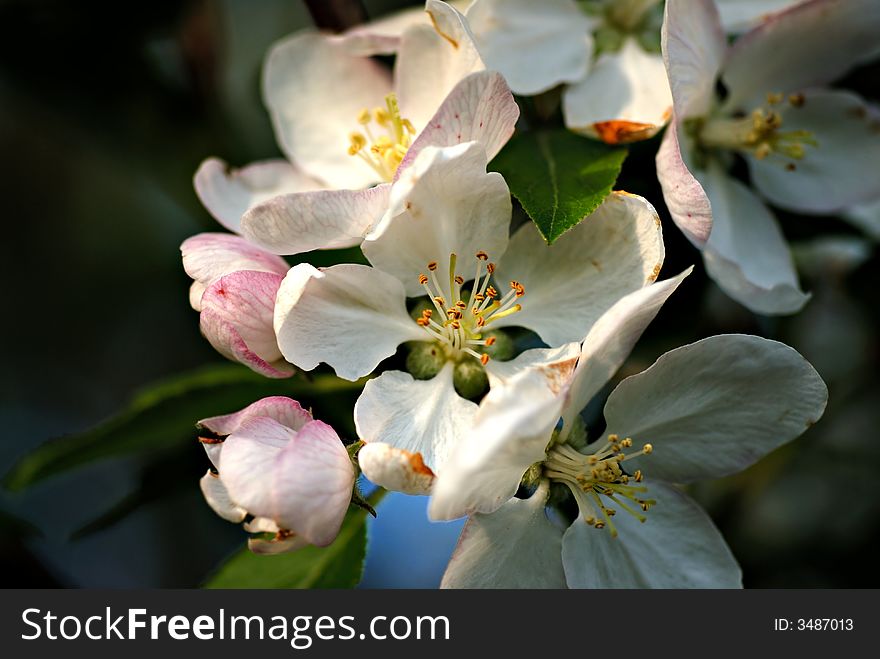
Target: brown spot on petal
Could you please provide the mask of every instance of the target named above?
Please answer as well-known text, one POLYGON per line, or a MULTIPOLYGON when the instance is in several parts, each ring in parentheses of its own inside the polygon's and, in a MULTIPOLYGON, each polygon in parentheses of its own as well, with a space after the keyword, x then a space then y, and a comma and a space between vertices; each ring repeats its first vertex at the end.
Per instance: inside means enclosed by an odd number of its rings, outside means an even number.
POLYGON ((648 276, 647 281, 650 282, 654 282, 658 278, 661 268, 661 264, 656 264, 653 269, 651 274, 648 276))
POLYGON ((657 131, 658 127, 653 124, 627 121, 621 120, 611 120, 613 121, 598 122, 593 124, 593 128, 600 139, 606 143, 614 145, 618 144, 631 142, 649 138, 657 131))
POLYGON ((540 370, 546 379, 548 387, 554 395, 559 394, 563 387, 569 380, 579 358, 575 357, 570 359, 547 365, 541 366, 540 370))
POLYGON ((414 454, 403 451, 401 452, 407 453, 410 466, 414 472, 433 477, 434 473, 424 462, 421 453, 414 453, 414 454))

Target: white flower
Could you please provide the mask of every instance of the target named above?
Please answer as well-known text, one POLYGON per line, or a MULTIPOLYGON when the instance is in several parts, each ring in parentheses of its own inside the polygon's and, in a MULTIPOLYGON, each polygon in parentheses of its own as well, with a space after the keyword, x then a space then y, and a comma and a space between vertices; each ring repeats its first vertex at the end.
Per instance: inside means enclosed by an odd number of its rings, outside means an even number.
POLYGON ((652 137, 670 118, 672 101, 661 57, 647 42, 657 42, 659 24, 653 20, 657 0, 617 0, 586 5, 569 0, 534 2, 530 0, 476 0, 467 10, 466 15, 486 66, 502 72, 515 94, 535 95, 567 82, 561 98, 565 125, 570 129, 612 143, 627 142, 652 137))
MULTIPOLYGON (((425 348, 426 369, 411 369, 420 379, 399 371, 388 371, 368 382, 354 410, 358 433, 363 441, 382 441, 412 453, 421 453, 428 468, 435 470, 442 464, 450 441, 468 425, 476 405, 455 391, 482 378, 502 380, 530 359, 528 352, 511 362, 489 360, 497 338, 488 332, 514 325, 533 330, 552 347, 581 337, 599 316, 624 295, 655 280, 664 258, 659 218, 644 198, 616 192, 594 213, 548 248, 532 223, 526 223, 509 239, 511 205, 508 188, 499 173, 486 173, 486 154, 478 143, 442 148, 427 147, 393 185, 388 213, 367 238, 362 248, 371 265, 338 265, 319 270, 305 263, 293 267, 282 284, 277 297, 275 330, 284 358, 306 371, 327 362, 341 378, 353 380, 371 373, 383 360, 395 354, 400 344, 412 341, 425 348), (425 311, 415 320, 407 310, 406 297, 425 297, 425 311)), ((479 387, 466 397, 482 393, 479 387)))
POLYGON ((261 400, 236 413, 202 420, 198 425, 209 432, 201 440, 214 466, 201 480, 201 488, 207 501, 218 515, 231 522, 241 522, 252 516, 243 526, 247 532, 258 535, 249 540, 249 548, 256 553, 277 553, 293 550, 311 544, 322 546, 330 544, 338 533, 350 501, 355 478, 355 471, 347 451, 335 431, 328 425, 316 420, 295 401, 284 397, 269 397, 261 400), (267 540, 262 534, 273 534, 267 540))
POLYGON ((258 163, 239 171, 227 172, 225 163, 211 158, 196 173, 196 189, 204 204, 221 222, 277 255, 356 245, 386 211, 391 180, 427 145, 444 146, 475 140, 480 142, 491 160, 509 138, 520 112, 500 74, 486 71, 462 15, 444 2, 428 0, 426 10, 433 24, 410 25, 395 42, 398 50, 393 83, 389 71, 367 55, 386 50, 383 38, 375 34, 361 34, 361 38, 325 35, 307 29, 275 44, 266 59, 262 88, 280 147, 289 160, 258 163))
POLYGON ((695 503, 672 484, 733 474, 801 433, 822 415, 828 392, 815 370, 793 349, 773 341, 746 335, 715 336, 664 354, 651 368, 620 383, 604 405, 608 436, 587 445, 579 413, 619 367, 647 324, 681 280, 681 276, 630 294, 599 320, 584 340, 576 366, 561 362, 565 376, 548 379, 543 371, 522 372, 504 386, 491 390, 475 415, 473 431, 458 446, 434 484, 429 512, 437 520, 471 514, 443 580, 444 587, 734 587, 740 584, 739 569, 716 528, 695 503), (513 498, 524 477, 535 490, 526 500, 513 498), (545 514, 549 504, 555 515, 545 514))
POLYGON ((801 291, 786 243, 773 215, 760 197, 781 208, 803 213, 827 214, 880 196, 880 178, 864 175, 880 165, 880 135, 877 118, 859 97, 849 92, 822 88, 876 49, 880 27, 880 4, 871 0, 820 0, 804 3, 770 16, 728 48, 715 7, 709 0, 670 0, 666 5, 662 42, 674 98, 675 121, 670 125, 657 156, 658 175, 671 216, 689 239, 702 249, 707 272, 729 296, 760 314, 792 313, 800 309, 810 297, 801 291), (734 153, 745 159, 757 194, 727 174, 734 153), (723 99, 716 97, 719 78, 728 93, 723 99))

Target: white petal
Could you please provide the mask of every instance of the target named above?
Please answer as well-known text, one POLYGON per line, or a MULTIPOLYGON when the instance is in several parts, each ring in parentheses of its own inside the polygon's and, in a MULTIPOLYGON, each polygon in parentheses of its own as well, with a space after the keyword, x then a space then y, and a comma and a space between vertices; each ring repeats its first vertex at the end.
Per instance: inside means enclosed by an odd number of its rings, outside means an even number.
POLYGON ((613 519, 619 533, 617 538, 612 537, 607 528, 596 529, 577 519, 567 530, 563 539, 562 556, 567 584, 572 588, 742 588, 741 571, 720 533, 702 509, 688 497, 671 486, 650 482, 647 495, 658 502, 646 513, 647 521, 642 523, 621 509, 613 519))
POLYGON ((247 515, 247 511, 233 502, 230 498, 225 486, 218 475, 209 470, 200 480, 200 487, 204 497, 209 506, 222 518, 233 523, 238 523, 243 521, 247 515))
POLYGON ((308 264, 301 264, 292 268, 281 284, 276 301, 274 326, 280 350, 287 360, 306 370, 311 370, 322 362, 329 363, 340 377, 353 381, 369 373, 384 359, 394 354, 399 344, 408 340, 424 340, 425 334, 406 312, 404 287, 397 279, 369 266, 342 264, 319 270, 308 264))
POLYGON ((284 254, 296 254, 317 249, 332 249, 358 245, 369 230, 382 216, 387 208, 390 186, 385 183, 365 190, 341 190, 306 192, 278 196, 255 206, 248 210, 242 218, 241 233, 255 243, 275 253, 284 254))
POLYGON ((446 148, 426 147, 392 187, 389 209, 383 221, 367 237, 362 247, 364 253, 374 266, 399 278, 409 296, 425 295, 425 290, 419 282, 419 274, 427 272, 427 264, 435 260, 439 265, 440 281, 448 280, 448 266, 451 253, 457 254, 460 274, 472 278, 476 267, 476 253, 482 249, 495 259, 507 248, 511 210, 510 193, 501 174, 486 172, 486 155, 480 143, 470 142, 446 148))
POLYGON ((643 198, 622 192, 611 194, 595 212, 563 235, 551 247, 545 244, 531 221, 520 228, 511 240, 508 250, 498 267, 496 281, 516 280, 525 287, 525 294, 521 299, 522 311, 495 322, 492 327, 516 325, 532 329, 551 347, 582 339, 601 315, 623 296, 654 281, 663 263, 664 251, 660 221, 655 209, 643 198))
POLYGON ((278 141, 288 158, 310 174, 334 188, 360 188, 379 181, 375 173, 362 159, 348 155, 350 133, 360 128, 356 118, 361 109, 384 105, 384 96, 390 92, 390 78, 382 66, 368 58, 352 56, 341 41, 306 30, 276 43, 267 56, 263 73, 263 90, 265 102, 271 114, 278 141))
POLYGON ((536 369, 545 376, 547 386, 556 394, 568 384, 568 379, 580 354, 580 344, 576 342, 570 342, 557 348, 549 349, 540 348, 526 350, 512 360, 506 361, 490 360, 485 367, 491 387, 501 386, 508 383, 523 371, 536 369))
POLYGON ((624 143, 650 138, 668 121, 672 113, 672 98, 663 61, 659 55, 647 53, 634 38, 627 38, 619 52, 602 54, 586 77, 567 87, 563 94, 563 112, 566 126, 571 130, 601 139, 610 144, 624 143))
POLYGON ((473 429, 457 444, 447 464, 436 480, 428 512, 432 519, 452 519, 477 512, 489 513, 497 509, 515 494, 523 475, 531 465, 544 459, 551 434, 559 419, 564 395, 548 386, 548 378, 537 367, 523 372, 503 385, 492 388, 482 401, 473 423, 473 429))
POLYGON ((716 80, 727 51, 726 40, 720 25, 717 9, 711 0, 668 0, 665 6, 664 21, 661 34, 661 45, 674 101, 676 114, 680 120, 696 116, 702 116, 708 113, 714 100, 716 80))
POLYGON ((406 30, 402 37, 395 68, 395 88, 398 94, 402 114, 411 121, 417 130, 423 129, 458 82, 470 74, 485 69, 466 20, 457 10, 443 2, 428 0, 425 8, 432 25, 415 25, 406 30))
POLYGON ((195 281, 191 288, 190 301, 195 310, 201 310, 201 298, 206 288, 223 276, 238 271, 245 270, 276 273, 283 276, 290 267, 284 259, 260 249, 241 237, 223 233, 201 233, 186 239, 181 246, 184 271, 195 281))
POLYGON ((494 158, 512 135, 519 116, 519 108, 502 76, 493 71, 481 71, 469 75, 456 85, 410 147, 397 170, 397 178, 412 163, 420 152, 427 146, 452 146, 470 141, 480 142, 486 153, 488 161, 494 158))
POLYGON ((325 546, 331 543, 337 536, 349 505, 355 478, 354 468, 347 452, 336 432, 328 425, 319 421, 313 421, 302 428, 280 454, 271 474, 272 489, 276 502, 275 520, 283 527, 292 530, 316 546, 325 546))
POLYGON ((629 294, 616 303, 598 320, 584 339, 575 371, 566 388, 565 404, 562 410, 563 423, 562 438, 567 437, 573 425, 574 420, 621 366, 642 334, 668 298, 691 272, 690 268, 678 276, 652 285, 629 294))
POLYGON ((763 103, 767 93, 798 91, 833 81, 863 60, 868 53, 876 53, 880 31, 880 4, 873 0, 815 0, 802 3, 772 16, 736 41, 731 49, 724 68, 723 80, 729 91, 725 106, 732 109, 752 110, 751 105, 763 103))
POLYGON ((371 482, 388 490, 414 495, 422 495, 429 494, 435 478, 433 471, 425 465, 420 453, 412 453, 381 442, 372 442, 364 445, 358 453, 358 462, 363 473, 371 482))
POLYGON ((706 243, 712 230, 713 216, 710 202, 702 186, 689 169, 682 148, 687 148, 687 144, 679 140, 679 127, 676 121, 672 121, 666 130, 656 157, 657 176, 662 188, 665 202, 672 218, 678 227, 695 246, 702 248, 706 243))
POLYGON ((721 335, 702 340, 666 353, 650 368, 621 382, 608 399, 604 412, 609 432, 631 437, 637 445, 647 442, 653 445, 654 453, 633 461, 633 468, 643 468, 647 477, 679 482, 724 476, 744 469, 770 451, 797 437, 822 416, 827 399, 827 388, 812 366, 792 348, 774 341, 748 335, 721 335))
POLYGON ((711 202, 713 213, 713 228, 703 254, 707 273, 731 297, 756 313, 767 314, 785 314, 798 312, 810 297, 801 291, 788 247, 775 219, 763 203, 744 185, 728 176, 716 166, 701 174, 701 182, 711 202))
POLYGON ((726 32, 739 34, 758 26, 769 18, 771 14, 795 5, 803 0, 714 0, 720 15, 721 24, 726 32))
POLYGON ((880 176, 866 176, 865 172, 880 170, 880 119, 859 96, 845 91, 818 90, 804 93, 805 103, 800 107, 780 106, 779 111, 783 121, 781 131, 808 130, 818 143, 817 147, 805 146, 805 158, 795 162, 795 171, 787 171, 781 159, 772 157, 763 160, 747 157, 754 185, 762 195, 777 206, 805 213, 831 213, 851 205, 877 198, 880 194, 880 176))
POLYGON ((534 95, 548 90, 562 83, 577 81, 586 74, 592 52, 591 23, 573 0, 547 0, 537 3, 532 0, 480 0, 469 7, 465 14, 487 67, 502 73, 513 91, 520 95, 534 95))
POLYGON ((450 451, 458 440, 471 428, 478 405, 459 396, 453 388, 453 363, 447 363, 440 373, 430 380, 415 380, 407 373, 399 371, 388 371, 367 383, 355 406, 354 414, 358 437, 365 442, 381 442, 413 454, 421 454, 425 464, 436 473, 442 473, 450 451))
POLYGON ((324 185, 284 160, 270 160, 253 163, 241 169, 232 169, 222 160, 210 157, 201 164, 194 177, 194 188, 201 202, 219 222, 232 231, 238 233, 242 214, 254 205, 281 194, 321 189, 324 185))
POLYGON ((441 588, 565 588, 565 580, 561 556, 562 531, 548 520, 544 511, 547 490, 540 490, 528 500, 513 499, 494 513, 487 515, 478 514, 470 518, 464 528, 441 583, 441 588))
POLYGON ((415 7, 396 12, 354 27, 335 38, 342 40, 349 53, 364 57, 376 55, 391 55, 396 53, 400 45, 402 35, 411 25, 430 24, 427 15, 422 7, 415 7))
POLYGON ((254 418, 261 417, 268 417, 297 432, 307 423, 313 420, 311 413, 303 408, 297 401, 283 396, 273 396, 258 400, 240 411, 232 414, 212 417, 200 420, 197 425, 208 429, 214 433, 221 436, 233 434, 244 423, 254 418))

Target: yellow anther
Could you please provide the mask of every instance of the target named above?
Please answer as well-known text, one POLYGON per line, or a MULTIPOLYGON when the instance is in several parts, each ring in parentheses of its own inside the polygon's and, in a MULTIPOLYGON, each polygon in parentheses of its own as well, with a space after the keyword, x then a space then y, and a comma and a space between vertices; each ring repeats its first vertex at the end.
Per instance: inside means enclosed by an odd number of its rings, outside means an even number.
POLYGON ((609 442, 615 442, 619 440, 619 435, 615 434, 609 434, 607 438, 609 442))
POLYGON ((402 125, 409 135, 413 135, 417 132, 409 119, 403 118, 401 121, 402 125))
POLYGON ((357 118, 357 122, 362 125, 366 125, 370 123, 371 119, 371 114, 369 109, 364 108, 359 111, 357 118))
POLYGON ((460 275, 456 275, 454 280, 456 284, 460 286, 464 284, 464 278, 460 275))
POLYGON ((486 289, 485 293, 486 297, 490 298, 494 298, 498 296, 497 290, 493 287, 489 285, 486 289))
POLYGON ((496 265, 497 264, 489 262, 486 267, 487 271, 490 275, 494 273, 496 269, 496 265))
POLYGON ((481 250, 476 253, 476 258, 481 261, 487 261, 488 259, 488 254, 484 251, 481 250))
POLYGON ((438 296, 433 298, 434 302, 440 306, 440 307, 444 307, 445 305, 445 300, 442 296, 438 296))
POLYGON ((361 133, 353 132, 349 135, 350 139, 350 146, 348 151, 349 155, 355 155, 363 149, 366 144, 366 139, 361 133))
POLYGON ((429 280, 427 276, 424 274, 420 274, 419 277, 419 282, 422 286, 423 285, 427 284, 429 280))
POLYGON ((636 470, 634 474, 633 475, 633 479, 638 483, 642 482, 643 478, 643 476, 641 470, 636 470))
POLYGON ((481 364, 485 366, 489 361, 490 359, 489 355, 484 353, 485 354, 482 354, 480 358, 481 364))
POLYGON ((774 93, 770 92, 766 96, 768 104, 775 105, 781 103, 784 97, 783 93, 774 93))
POLYGON ((390 120, 390 117, 386 109, 382 107, 376 107, 373 111, 373 116, 376 123, 383 126, 387 124, 390 120))
POLYGON ((652 453, 653 449, 653 447, 650 443, 646 443, 643 447, 642 451, 643 451, 644 454, 648 454, 652 453))
POLYGON ((485 344, 487 346, 491 346, 495 344, 496 342, 496 337, 492 336, 487 338, 485 344))
POLYGON ((760 160, 767 158, 772 152, 772 148, 767 142, 763 142, 758 145, 754 152, 755 157, 760 160))
POLYGON ((625 438, 625 439, 620 442, 622 443, 620 443, 622 447, 627 448, 632 446, 633 442, 631 438, 625 438))
POLYGON ((802 107, 805 103, 805 95, 798 93, 789 95, 788 100, 790 105, 797 108, 802 107))
POLYGON ((436 261, 431 261, 427 266, 430 271, 436 271, 438 265, 436 261))

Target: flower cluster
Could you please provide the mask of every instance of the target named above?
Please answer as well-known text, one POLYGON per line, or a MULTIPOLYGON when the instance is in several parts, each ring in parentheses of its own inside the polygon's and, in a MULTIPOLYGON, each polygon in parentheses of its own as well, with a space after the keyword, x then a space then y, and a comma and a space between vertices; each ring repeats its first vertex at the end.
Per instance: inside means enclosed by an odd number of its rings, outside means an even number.
MULTIPOLYGON (((735 334, 712 336, 671 351, 606 391, 639 338, 694 268, 660 279, 665 253, 660 215, 646 198, 616 189, 551 244, 513 202, 509 183, 491 163, 512 137, 555 117, 571 132, 610 145, 647 140, 666 128, 656 153, 656 172, 670 217, 702 255, 706 273, 732 298, 761 315, 796 313, 807 301, 770 206, 807 213, 866 212, 880 199, 880 179, 861 173, 880 161, 880 126, 876 111, 852 93, 826 87, 861 61, 877 54, 880 6, 869 0, 817 0, 752 3, 700 0, 551 1, 481 0, 459 4, 428 0, 424 7, 334 34, 302 31, 273 46, 265 62, 262 89, 284 160, 261 161, 237 170, 212 157, 195 174, 195 190, 208 211, 232 233, 203 233, 182 243, 183 260, 203 334, 220 353, 269 378, 287 378, 321 367, 350 382, 366 382, 351 413, 357 436, 344 438, 289 397, 265 398, 234 414, 200 421, 200 436, 213 466, 201 481, 205 497, 221 518, 244 523, 254 552, 277 552, 333 542, 351 501, 361 501, 354 483, 361 474, 382 489, 430 496, 429 516, 437 520, 468 518, 443 580, 444 587, 739 587, 741 571, 718 530, 682 487, 693 481, 733 474, 805 432, 824 412, 828 391, 815 369, 792 348, 767 338, 735 334), (593 401, 604 402, 604 423, 586 423, 582 411, 593 401), (310 263, 309 252, 342 249, 325 268, 310 263), (391 72, 375 55, 395 56, 391 72)), ((531 185, 560 188, 536 175, 531 185)))

